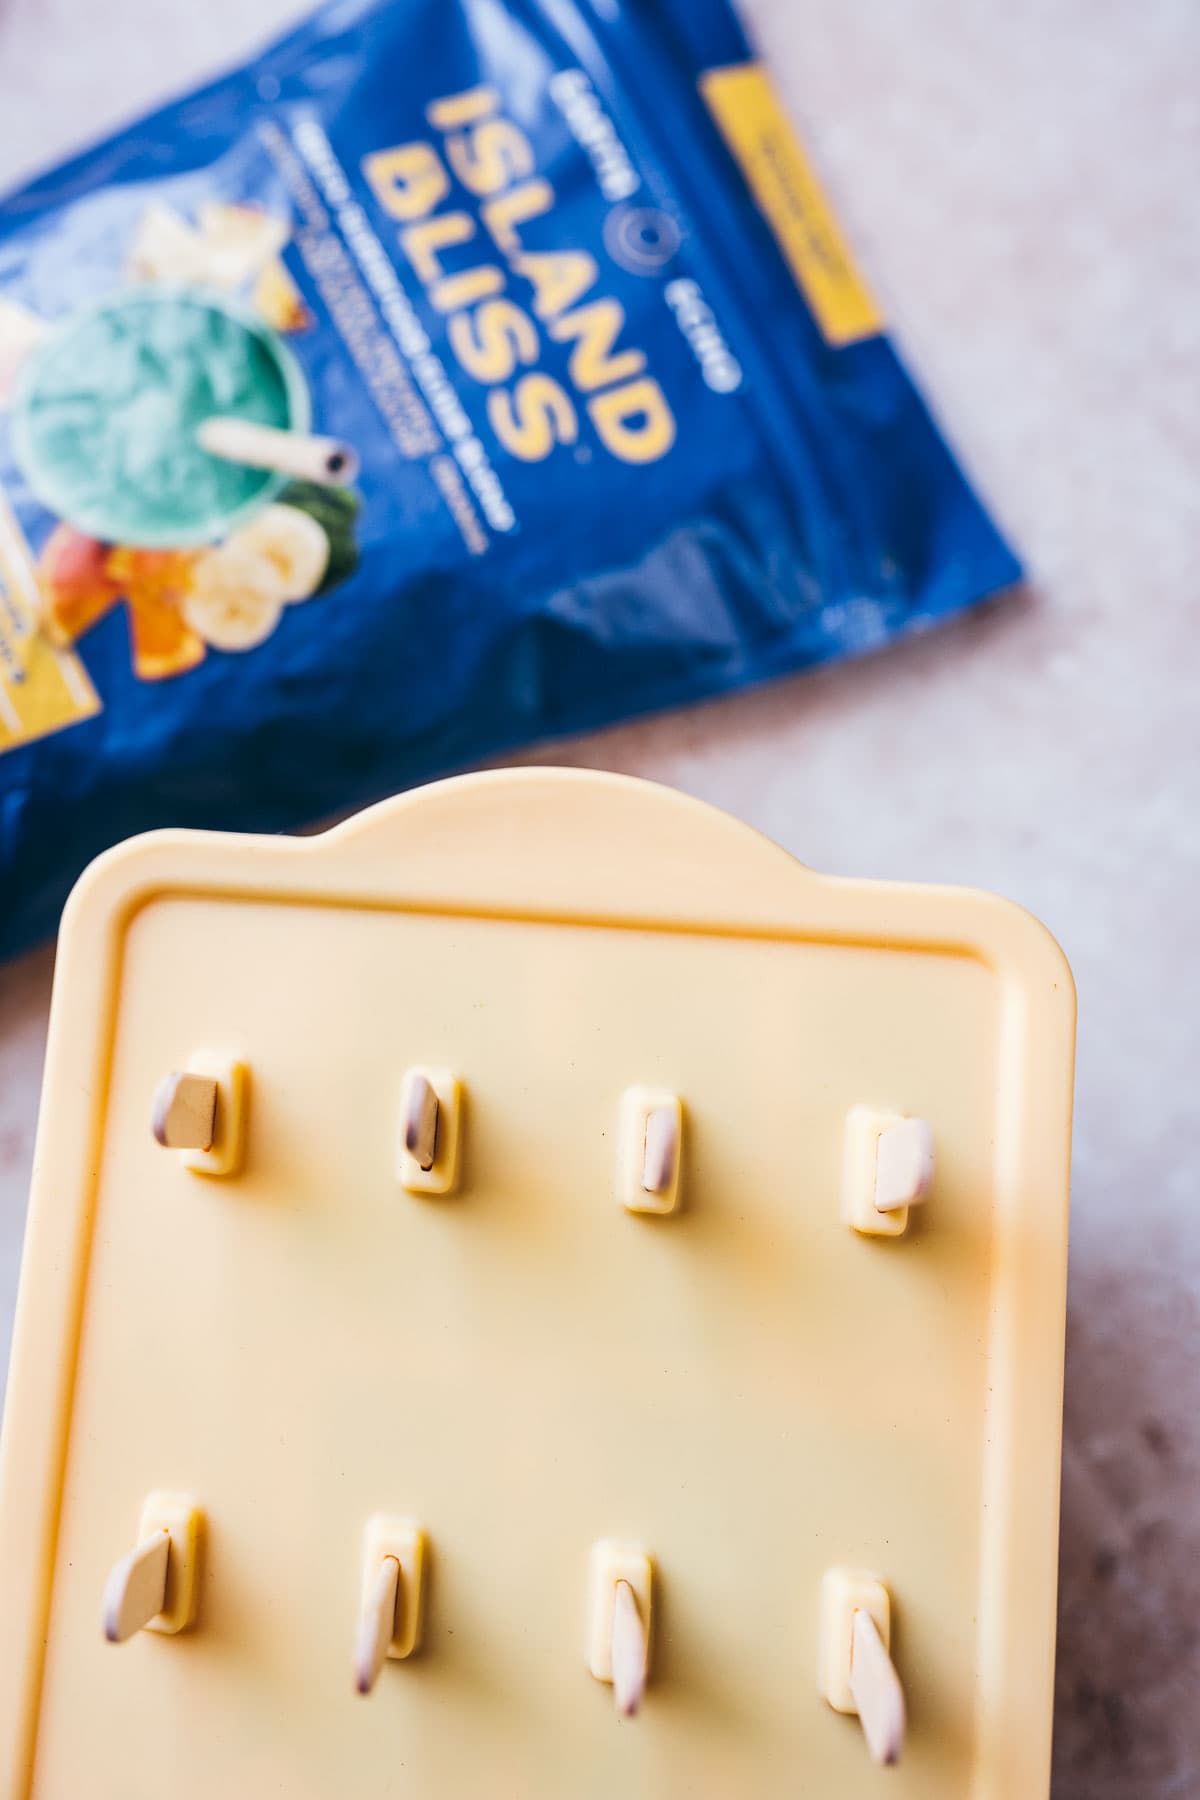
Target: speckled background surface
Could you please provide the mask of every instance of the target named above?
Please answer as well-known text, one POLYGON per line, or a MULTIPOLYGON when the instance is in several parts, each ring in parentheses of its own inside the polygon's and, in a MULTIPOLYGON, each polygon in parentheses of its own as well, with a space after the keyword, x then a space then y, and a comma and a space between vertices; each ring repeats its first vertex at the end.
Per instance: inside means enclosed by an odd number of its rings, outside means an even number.
MULTIPOLYGON (((730 808, 816 866, 840 872, 952 881, 995 888, 1035 910, 1060 937, 1077 971, 1080 1029, 1066 1414, 1055 1800, 1190 1800, 1200 1792, 1200 1191, 1192 1161, 1200 1064, 1200 1001, 1191 933, 1200 897, 1200 208, 1200 10, 1193 0, 1013 0, 1002 8, 983 0, 748 0, 747 8, 909 360, 1033 573, 1027 594, 881 659, 573 743, 538 757, 647 774, 730 808)), ((19 175, 239 54, 296 12, 289 0, 0 0, 0 180, 19 175)), ((48 950, 0 970, 0 1368, 11 1327, 51 972, 48 950)))

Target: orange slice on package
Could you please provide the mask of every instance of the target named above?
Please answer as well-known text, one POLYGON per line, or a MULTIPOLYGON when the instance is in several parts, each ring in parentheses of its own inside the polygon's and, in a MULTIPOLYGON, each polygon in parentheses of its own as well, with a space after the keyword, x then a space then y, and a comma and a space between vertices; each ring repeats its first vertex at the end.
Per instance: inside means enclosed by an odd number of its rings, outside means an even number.
POLYGON ((142 680, 164 679, 185 672, 204 659, 206 651, 205 643, 185 625, 174 605, 143 597, 135 598, 130 595, 127 599, 133 667, 135 674, 142 680))
POLYGON ((293 277, 281 258, 276 258, 264 268, 253 289, 252 302, 262 317, 273 329, 285 333, 295 333, 311 328, 314 320, 293 277))
POLYGON ((123 547, 111 551, 105 567, 123 590, 128 613, 132 661, 135 674, 142 680, 166 679, 196 666, 207 653, 203 640, 186 625, 178 606, 188 592, 195 555, 187 552, 128 549, 123 547))

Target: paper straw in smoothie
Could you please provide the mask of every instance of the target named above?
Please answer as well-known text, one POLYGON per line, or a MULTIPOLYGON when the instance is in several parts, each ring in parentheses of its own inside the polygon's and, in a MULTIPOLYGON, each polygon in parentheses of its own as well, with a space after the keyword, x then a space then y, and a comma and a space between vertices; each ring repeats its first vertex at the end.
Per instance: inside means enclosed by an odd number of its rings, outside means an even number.
POLYGON ((347 485, 357 476, 358 458, 351 446, 334 438, 298 433, 232 417, 216 416, 203 420, 196 430, 197 443, 210 455, 232 463, 269 470, 300 480, 308 480, 327 485, 347 485))

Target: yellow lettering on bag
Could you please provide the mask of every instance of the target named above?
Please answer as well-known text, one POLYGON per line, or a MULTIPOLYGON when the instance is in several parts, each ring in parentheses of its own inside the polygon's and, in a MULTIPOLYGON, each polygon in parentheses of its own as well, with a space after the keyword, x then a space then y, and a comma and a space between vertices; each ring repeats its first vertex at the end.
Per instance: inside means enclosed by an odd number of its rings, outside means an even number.
POLYGON ((444 313, 455 312, 503 291, 505 275, 497 266, 488 264, 444 277, 429 289, 429 299, 437 311, 444 313))
POLYGON ((450 319, 447 329, 448 340, 460 365, 474 380, 489 385, 508 380, 519 362, 527 366, 536 362, 539 346, 537 330, 526 314, 510 299, 485 301, 474 314, 465 313, 450 319))
POLYGON ((534 289, 533 312, 542 320, 553 318, 571 306, 589 290, 597 279, 598 269, 591 255, 582 251, 557 251, 553 252, 527 252, 515 258, 512 265, 516 274, 530 281, 534 289))
POLYGON ((624 310, 616 299, 602 298, 555 320, 548 328, 549 335, 555 342, 574 342, 568 363, 572 382, 580 392, 591 392, 638 375, 645 368, 646 360, 642 350, 629 349, 614 355, 613 348, 625 322, 624 310))
POLYGON ((427 286, 444 276, 438 252, 468 241, 475 235, 475 222, 467 213, 455 212, 436 216, 406 228, 400 235, 401 247, 419 279, 427 286))
POLYGON ((498 194, 507 186, 532 174, 535 166, 534 152, 528 138, 515 124, 505 119, 490 119, 465 132, 447 138, 445 149, 446 160, 453 172, 472 194, 480 197, 498 194))
POLYGON ((488 417, 498 440, 514 457, 529 462, 544 461, 556 444, 574 444, 578 429, 575 411, 569 398, 557 382, 544 373, 531 373, 520 378, 511 394, 505 389, 493 389, 487 400, 488 417))
POLYGON ((480 209, 483 222, 502 254, 511 258, 520 252, 521 244, 517 227, 550 211, 554 201, 554 191, 546 180, 539 178, 527 182, 488 202, 480 209))
POLYGON ((403 221, 419 219, 430 214, 450 190, 449 178, 433 147, 427 143, 417 142, 373 153, 363 159, 362 168, 374 195, 390 217, 403 221))
POLYGON ((610 453, 627 463, 644 464, 660 459, 674 444, 676 433, 675 420, 659 385, 653 378, 644 377, 597 396, 588 402, 588 411, 599 437, 610 453))
POLYGON ((488 115, 496 110, 499 103, 499 95, 495 88, 485 85, 434 101, 427 109, 426 117, 435 129, 444 132, 456 129, 488 115))

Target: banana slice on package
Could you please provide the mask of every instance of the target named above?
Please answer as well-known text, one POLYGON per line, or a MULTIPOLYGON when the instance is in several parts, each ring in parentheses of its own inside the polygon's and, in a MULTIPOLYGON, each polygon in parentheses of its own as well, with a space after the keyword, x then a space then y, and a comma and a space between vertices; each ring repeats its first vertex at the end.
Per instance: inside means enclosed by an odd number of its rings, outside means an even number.
POLYGON ((268 561, 278 573, 283 601, 291 604, 311 597, 320 585, 328 566, 330 551, 329 539, 319 522, 306 512, 284 502, 269 505, 229 538, 227 548, 243 549, 268 561))
POLYGON ((212 647, 227 651, 249 650, 269 637, 278 624, 285 603, 282 578, 276 565, 268 558, 232 541, 203 553, 196 561, 189 592, 180 607, 186 624, 212 647))

